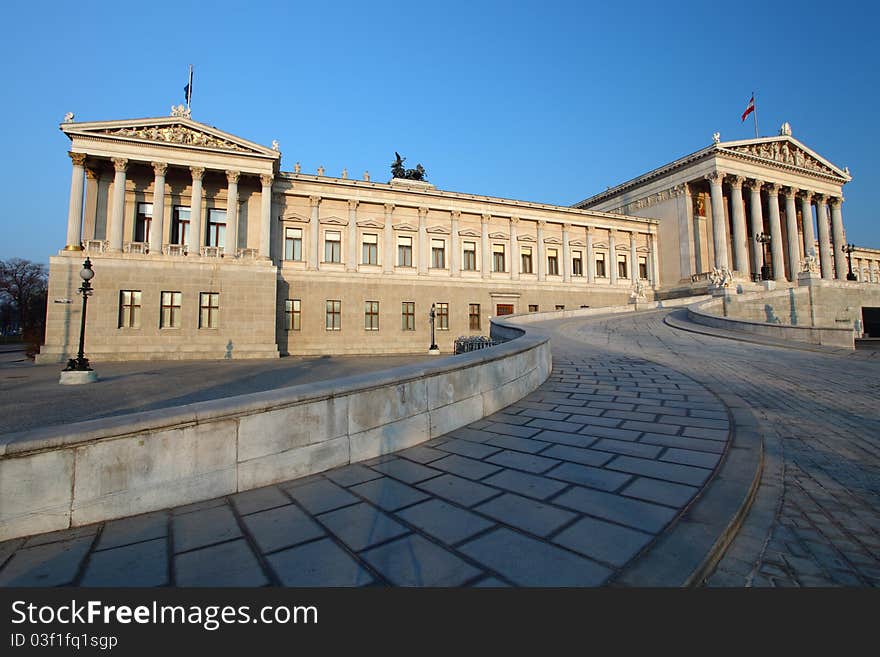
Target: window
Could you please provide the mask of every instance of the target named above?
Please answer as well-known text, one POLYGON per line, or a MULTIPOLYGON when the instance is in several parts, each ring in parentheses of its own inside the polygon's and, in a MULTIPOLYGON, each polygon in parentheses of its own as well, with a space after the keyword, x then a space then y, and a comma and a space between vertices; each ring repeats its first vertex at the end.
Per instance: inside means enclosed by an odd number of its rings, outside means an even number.
POLYGON ((581 251, 572 251, 572 274, 575 276, 583 276, 583 264, 582 255, 581 251))
POLYGON ((138 203, 136 211, 135 232, 134 241, 146 243, 150 241, 150 232, 153 210, 153 205, 150 203, 138 203))
POLYGON ((326 300, 326 321, 325 326, 326 330, 340 330, 341 326, 341 300, 326 300))
POLYGON ((437 269, 445 269, 445 240, 441 239, 431 239, 431 267, 437 269))
POLYGON ((532 247, 528 246, 523 246, 525 247, 521 247, 521 272, 524 273, 529 274, 533 273, 532 252, 532 247))
POLYGON ((405 267, 412 267, 412 237, 402 237, 398 237, 398 266, 405 267))
POLYGON ((499 316, 509 315, 514 313, 514 306, 511 304, 496 304, 496 315, 499 316))
POLYGON ((618 274, 619 278, 628 278, 627 260, 625 255, 621 254, 618 254, 617 259, 618 274))
POLYGON ((538 310, 539 306, 530 304, 528 307, 530 313, 531 312, 538 312, 538 310))
POLYGON ((606 272, 605 255, 604 253, 596 253, 596 276, 599 277, 603 277, 603 278, 607 276, 606 272))
POLYGON ((493 254, 493 271, 498 272, 506 272, 505 263, 505 248, 503 244, 493 244, 492 248, 493 254))
POLYGON ((548 275, 559 275, 558 258, 558 250, 554 248, 547 249, 548 275))
POLYGON ((448 303, 437 303, 435 310, 435 328, 438 330, 449 330, 448 320, 449 322, 449 316, 448 303))
POLYGON ((362 264, 373 265, 378 265, 378 236, 375 234, 364 234, 362 238, 362 264))
POLYGON ((135 290, 121 290, 120 295, 119 318, 119 328, 140 328, 141 302, 141 291, 135 290))
POLYGON ((161 298, 160 328, 180 328, 181 305, 182 293, 178 291, 161 291, 161 298))
POLYGON ((565 310, 565 305, 563 304, 558 304, 556 305, 555 306, 555 310, 560 311, 565 310))
POLYGON ((647 256, 639 256, 638 260, 639 278, 644 279, 648 279, 647 256))
POLYGON ((200 293, 200 307, 199 328, 208 328, 212 329, 217 328, 218 323, 219 305, 219 293, 209 292, 200 293))
POLYGON ((301 299, 285 299, 285 329, 289 331, 293 330, 296 331, 301 330, 301 299))
POLYGON ((325 248, 324 259, 325 263, 341 263, 341 232, 327 230, 324 235, 324 244, 325 248))
POLYGON ((284 259, 294 261, 302 261, 302 229, 298 228, 285 228, 285 246, 284 259))
POLYGON ((466 271, 476 271, 477 267, 476 266, 477 259, 476 258, 476 243, 465 241, 463 244, 463 262, 462 269, 466 271))
POLYGON ((480 304, 469 304, 469 329, 473 331, 477 331, 481 330, 480 323, 480 304))
POLYGON ((188 245, 190 232, 190 207, 176 206, 173 209, 172 220, 171 243, 178 245, 188 245))
POLYGON ((401 329, 405 331, 415 331, 415 302, 402 302, 402 313, 401 318, 402 320, 401 329))
POLYGON ((365 330, 372 331, 379 331, 379 301, 365 301, 365 330))
POLYGON ((225 247, 226 215, 226 211, 217 209, 208 209, 208 225, 207 246, 220 247, 225 247))

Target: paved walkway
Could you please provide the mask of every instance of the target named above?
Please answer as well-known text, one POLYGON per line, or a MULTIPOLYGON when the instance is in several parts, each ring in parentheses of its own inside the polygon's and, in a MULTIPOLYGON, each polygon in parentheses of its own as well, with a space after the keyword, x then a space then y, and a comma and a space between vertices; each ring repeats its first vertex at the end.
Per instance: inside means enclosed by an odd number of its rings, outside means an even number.
POLYGON ((190 506, 7 543, 0 546, 0 584, 13 585, 342 586, 364 585, 471 586, 594 586, 613 582, 627 565, 649 550, 657 537, 701 489, 720 460, 728 441, 728 413, 719 400, 702 386, 674 371, 636 356, 615 355, 558 337, 554 337, 554 372, 539 390, 499 413, 423 445, 362 464, 344 467, 316 476, 190 506))

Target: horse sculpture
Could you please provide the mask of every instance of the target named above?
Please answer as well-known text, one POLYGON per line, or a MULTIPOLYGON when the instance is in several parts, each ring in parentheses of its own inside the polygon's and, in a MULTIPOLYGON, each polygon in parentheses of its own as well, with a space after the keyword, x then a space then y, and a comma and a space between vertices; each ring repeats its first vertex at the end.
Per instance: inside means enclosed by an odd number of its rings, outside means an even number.
POLYGON ((421 164, 417 164, 414 169, 405 169, 403 165, 406 159, 395 151, 396 158, 391 167, 392 174, 393 178, 397 178, 420 181, 427 181, 425 168, 421 164))

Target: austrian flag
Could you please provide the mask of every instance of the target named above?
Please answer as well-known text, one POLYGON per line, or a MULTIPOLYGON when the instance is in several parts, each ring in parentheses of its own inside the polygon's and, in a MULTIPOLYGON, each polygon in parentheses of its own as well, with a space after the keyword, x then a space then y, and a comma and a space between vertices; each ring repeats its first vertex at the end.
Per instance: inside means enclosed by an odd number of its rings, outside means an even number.
POLYGON ((755 111, 755 100, 753 94, 747 107, 743 113, 741 117, 742 121, 745 121, 746 117, 751 113, 755 111))

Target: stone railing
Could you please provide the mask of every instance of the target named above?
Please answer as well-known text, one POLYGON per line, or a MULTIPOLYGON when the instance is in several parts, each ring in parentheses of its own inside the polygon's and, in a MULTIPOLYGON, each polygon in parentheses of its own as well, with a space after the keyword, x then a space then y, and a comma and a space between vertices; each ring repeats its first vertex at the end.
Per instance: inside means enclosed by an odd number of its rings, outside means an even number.
POLYGON ((492 348, 356 376, 199 403, 0 436, 0 540, 97 522, 214 498, 324 471, 331 468, 372 458, 423 442, 475 421, 521 399, 546 380, 552 367, 549 341, 514 326, 492 322, 493 337, 518 338, 492 348))

